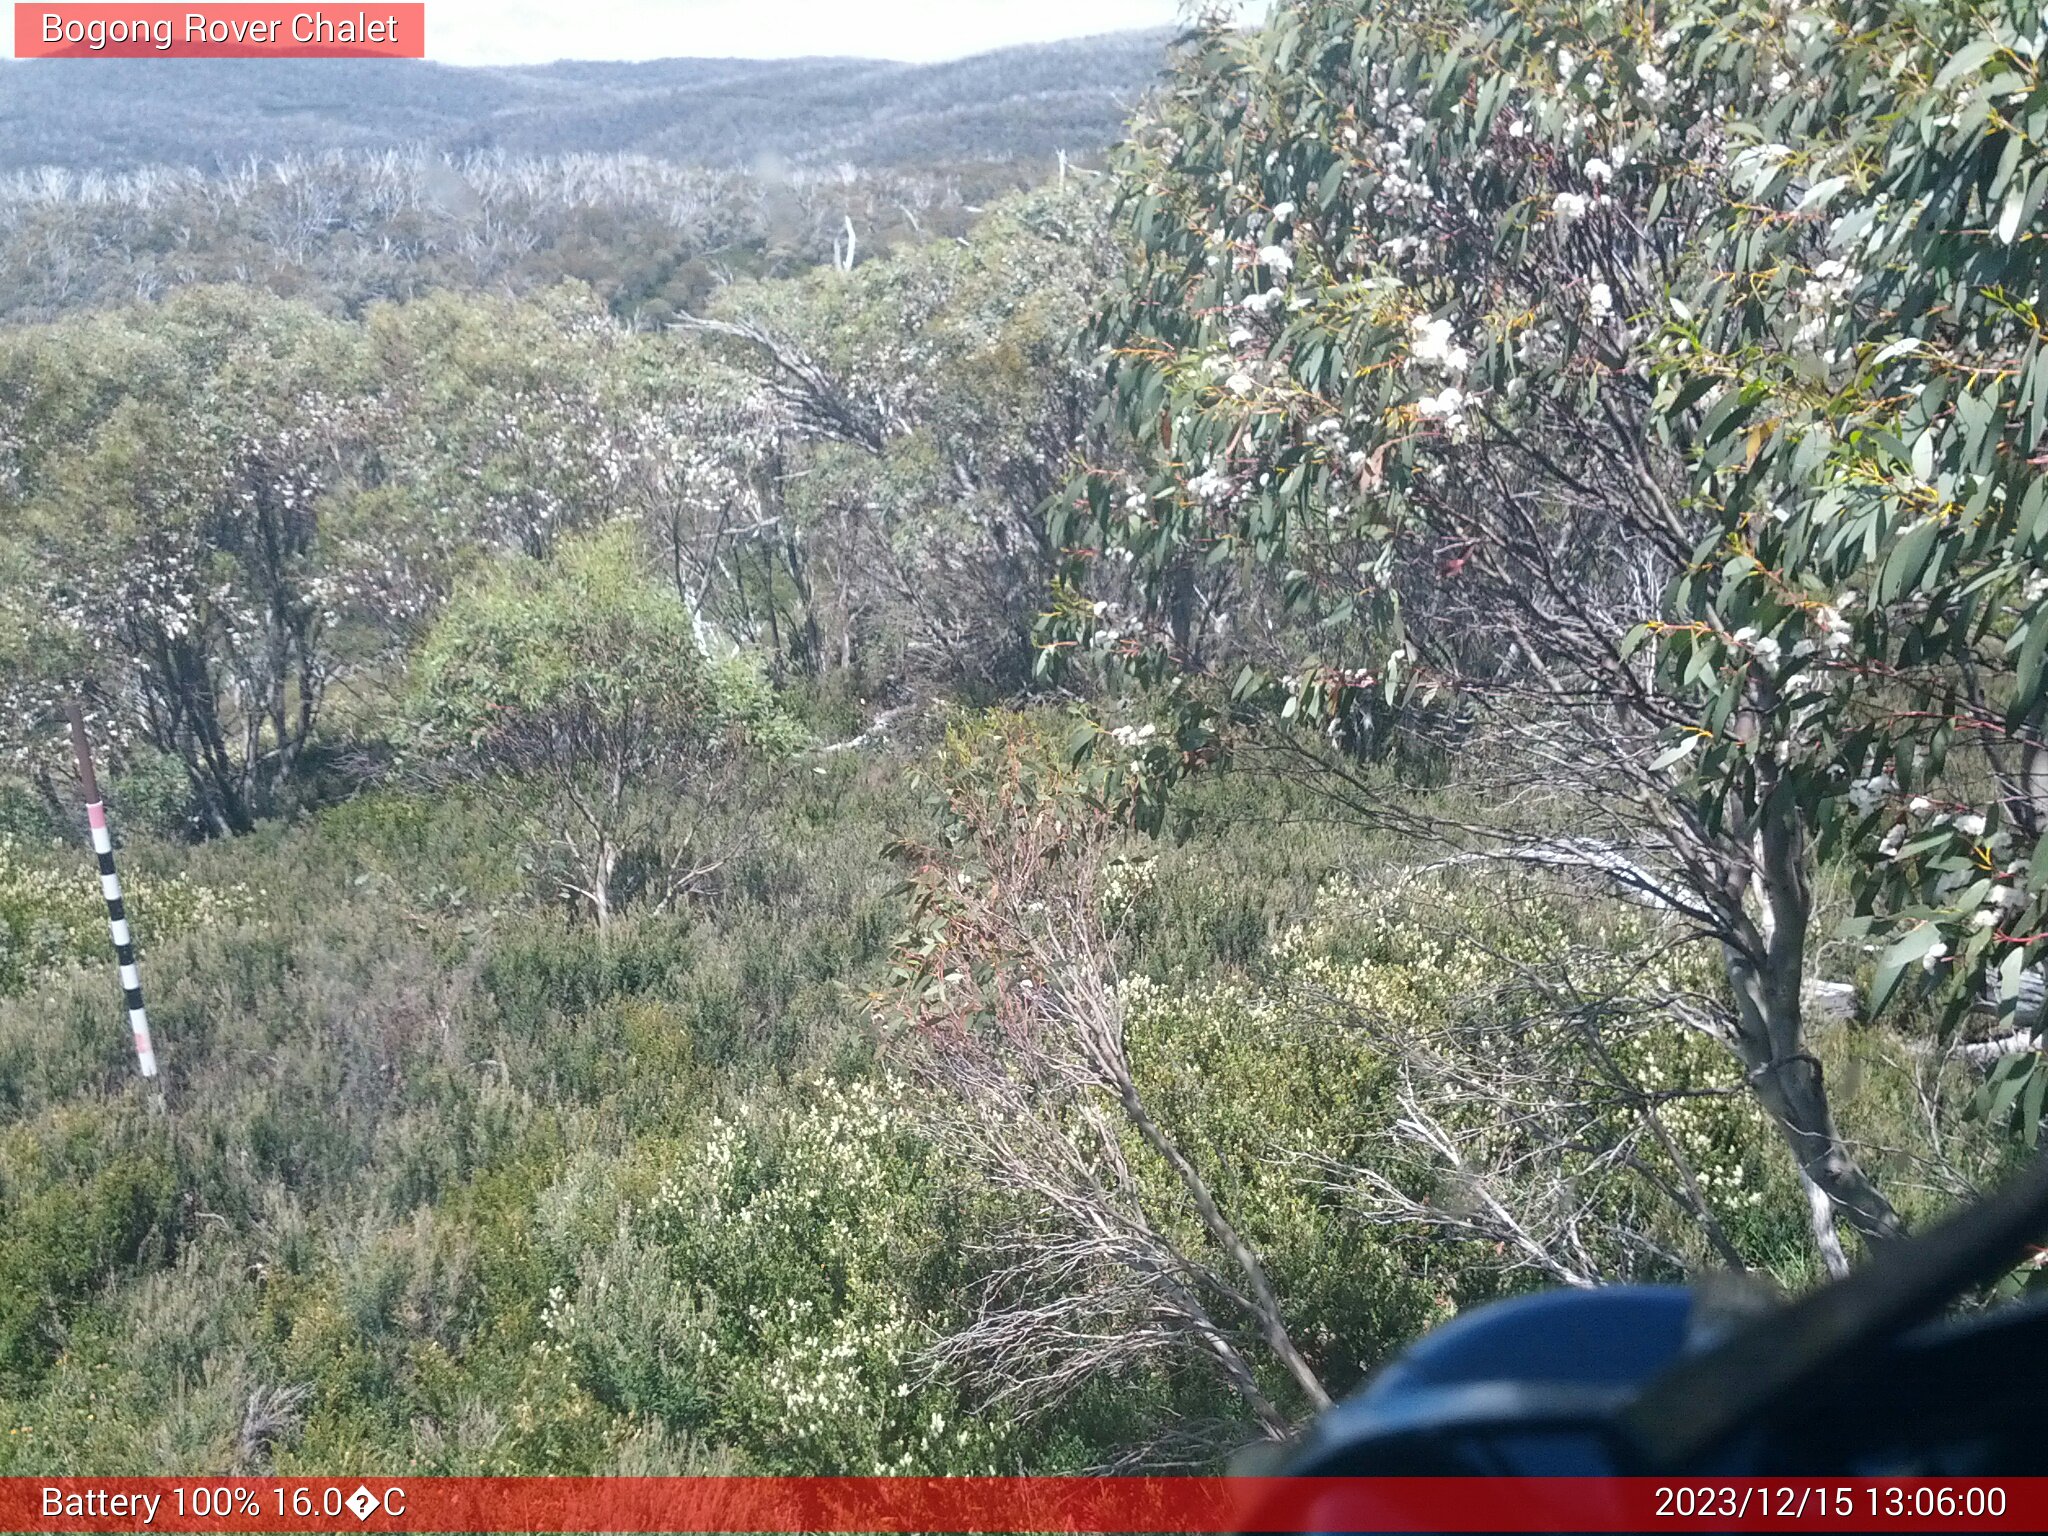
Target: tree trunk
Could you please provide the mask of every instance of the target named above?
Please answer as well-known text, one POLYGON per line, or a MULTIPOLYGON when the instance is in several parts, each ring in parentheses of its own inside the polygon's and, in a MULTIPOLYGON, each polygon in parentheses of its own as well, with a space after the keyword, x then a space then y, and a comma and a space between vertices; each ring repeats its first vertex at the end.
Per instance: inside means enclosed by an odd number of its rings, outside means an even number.
MULTIPOLYGON (((1836 1213, 1867 1241, 1880 1242, 1905 1235, 1897 1212, 1860 1169, 1835 1128, 1821 1064, 1803 1044, 1797 981, 1787 998, 1780 988, 1766 986, 1748 957, 1730 949, 1727 966, 1737 1002, 1736 1046, 1754 1090, 1790 1146, 1802 1175, 1826 1195, 1836 1213)), ((1833 1239, 1832 1223, 1816 1223, 1815 1236, 1824 1258, 1833 1239)))
POLYGON ((1796 809, 1778 793, 1773 768, 1760 767, 1756 817, 1746 860, 1731 861, 1724 891, 1734 938, 1724 943, 1724 958, 1736 1006, 1735 1043, 1755 1091, 1790 1145, 1802 1176, 1827 1197, 1829 1212, 1815 1207, 1814 1236, 1825 1264, 1842 1263, 1833 1218, 1845 1219, 1868 1243, 1903 1237, 1904 1226, 1896 1211, 1858 1166, 1835 1128, 1821 1064, 1805 1044, 1803 1011, 1806 941, 1811 924, 1810 853, 1805 823, 1796 809), (1745 898, 1754 892, 1757 916, 1752 922, 1745 898))
POLYGON ((1829 1279, 1843 1279, 1849 1272, 1848 1261, 1840 1240, 1833 1200, 1827 1192, 1801 1169, 1800 1182, 1808 1201, 1810 1223, 1829 1279))

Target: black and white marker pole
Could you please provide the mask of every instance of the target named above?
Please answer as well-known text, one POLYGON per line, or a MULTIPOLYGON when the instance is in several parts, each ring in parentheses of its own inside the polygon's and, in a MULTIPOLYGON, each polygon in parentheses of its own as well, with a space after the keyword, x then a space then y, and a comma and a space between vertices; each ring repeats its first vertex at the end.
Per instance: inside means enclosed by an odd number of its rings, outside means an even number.
POLYGON ((112 843, 80 707, 74 704, 67 708, 73 750, 108 915, 111 936, 119 967, 119 975, 141 1076, 149 1080, 157 1077, 157 1066, 142 994, 134 944, 113 856, 112 843))

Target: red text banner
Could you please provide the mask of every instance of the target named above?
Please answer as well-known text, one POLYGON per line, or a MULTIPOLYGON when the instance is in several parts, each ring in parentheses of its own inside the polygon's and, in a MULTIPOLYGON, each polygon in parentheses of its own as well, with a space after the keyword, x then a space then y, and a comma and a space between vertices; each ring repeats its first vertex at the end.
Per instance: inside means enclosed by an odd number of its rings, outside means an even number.
POLYGON ((682 1532, 1216 1533, 1238 1531, 1531 1532, 2048 1530, 2048 1478, 1908 1480, 1764 1479, 756 1478, 418 1478, 365 1476, 342 1479, 0 1479, 0 1532, 682 1532))
POLYGON ((425 4, 379 3, 348 5, 245 3, 188 5, 97 3, 15 4, 14 52, 17 58, 423 58, 425 54, 425 4))

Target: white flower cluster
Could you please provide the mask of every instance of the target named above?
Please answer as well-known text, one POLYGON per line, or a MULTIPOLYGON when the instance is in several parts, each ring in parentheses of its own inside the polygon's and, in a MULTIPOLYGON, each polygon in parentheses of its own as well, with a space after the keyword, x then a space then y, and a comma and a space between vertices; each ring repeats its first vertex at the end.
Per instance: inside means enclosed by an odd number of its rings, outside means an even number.
POLYGON ((1237 482, 1219 468, 1212 466, 1190 480, 1187 487, 1188 491, 1197 501, 1207 504, 1217 504, 1228 500, 1237 490, 1237 482))
POLYGON ((2002 920, 2026 906, 2030 899, 2029 893, 2017 885, 2001 883, 1995 885, 1985 898, 1987 904, 1985 910, 1994 914, 1994 920, 2002 920))
POLYGON ((1470 358, 1468 351, 1453 339, 1453 326, 1449 320, 1423 315, 1415 318, 1411 323, 1410 357, 1413 361, 1453 374, 1463 374, 1469 368, 1470 358))
MULTIPOLYGON (((1982 845, 1995 855, 2003 856, 2011 850, 2011 833, 2001 830, 1987 838, 1990 822, 1984 814, 1939 809, 1934 801, 1924 795, 1915 795, 1906 806, 1906 817, 1890 827, 1878 846, 1881 857, 1896 861, 1912 832, 1913 818, 1925 818, 1929 829, 1951 828, 1974 845, 1982 845)), ((1986 899, 1992 909, 2011 909, 2024 905, 2029 898, 2023 890, 2002 883, 1995 885, 1986 899)), ((1971 872, 1961 871, 1944 875, 1936 884, 1937 898, 1952 897, 1977 878, 1971 872)), ((1870 809, 1869 797, 1858 793, 1863 785, 1851 785, 1851 801, 1861 809, 1870 809)))
POLYGON ((1104 872, 1099 889, 1098 902, 1103 918, 1113 926, 1124 923, 1156 891, 1158 880, 1158 861, 1155 856, 1137 859, 1124 859, 1111 863, 1104 872))
POLYGON ((1549 120, 1553 136, 1566 143, 1579 143, 1600 123, 1602 95, 1609 95, 1607 78, 1597 63, 1583 63, 1568 49, 1554 43, 1551 50, 1558 83, 1558 93, 1544 114, 1549 120))
MULTIPOLYGON (((1411 319, 1409 357, 1412 362, 1437 373, 1463 377, 1471 363, 1469 351, 1455 339, 1451 321, 1424 314, 1411 319)), ((1463 437, 1472 397, 1456 383, 1449 383, 1415 401, 1412 409, 1418 419, 1440 423, 1454 440, 1463 437)))
POLYGON ((1383 215, 1400 214, 1414 204, 1431 202, 1436 196, 1435 188, 1415 167, 1408 144, 1424 128, 1424 116, 1408 103, 1404 91, 1381 88, 1373 94, 1374 109, 1388 126, 1388 136, 1375 146, 1379 175, 1374 194, 1375 209, 1383 215))
POLYGON ((1861 275, 1841 260, 1829 259, 1816 266, 1807 281, 1796 289, 1796 303, 1800 320, 1791 335, 1790 344, 1794 350, 1814 352, 1825 339, 1833 322, 1860 284, 1861 275))
POLYGON ((1456 385, 1448 385, 1436 393, 1424 396, 1416 401, 1413 408, 1418 418, 1441 422, 1453 438, 1461 438, 1467 425, 1466 412, 1472 398, 1456 385))
MULTIPOLYGON (((805 1461, 824 1467, 835 1466, 849 1437, 869 1431, 875 1395, 874 1377, 899 1374, 923 1341, 899 1299, 892 1296, 882 1303, 879 1316, 844 1314, 823 1323, 819 1332, 809 1302, 789 1301, 789 1317, 779 1320, 794 1337, 763 1373, 762 1384, 777 1410, 774 1433, 805 1461)), ((918 1464, 918 1453, 932 1450, 930 1443, 905 1449, 901 1464, 876 1469, 880 1472, 900 1472, 918 1464)), ((930 1433, 943 1428, 942 1419, 930 1433)))
POLYGON ((1763 634, 1753 626, 1744 626, 1736 631, 1731 638, 1736 646, 1747 651, 1756 663, 1768 671, 1775 670, 1782 660, 1782 648, 1780 642, 1771 636, 1763 634))
POLYGON ((1850 649, 1854 640, 1854 631, 1849 622, 1836 607, 1824 605, 1814 613, 1813 622, 1819 632, 1821 649, 1830 657, 1840 657, 1850 649))
POLYGON ((1888 774, 1880 773, 1854 782, 1849 785, 1847 793, 1852 806, 1859 814, 1868 814, 1898 792, 1899 786, 1895 778, 1888 774))
POLYGON ((841 1248, 855 1241, 852 1212, 881 1201, 888 1180, 889 1144, 906 1122, 898 1104, 900 1084, 892 1081, 820 1085, 812 1102, 782 1125, 770 1164, 765 1143, 746 1108, 737 1121, 716 1118, 691 1162, 664 1184, 649 1209, 659 1229, 672 1234, 702 1224, 733 1226, 763 1236, 795 1236, 841 1248))

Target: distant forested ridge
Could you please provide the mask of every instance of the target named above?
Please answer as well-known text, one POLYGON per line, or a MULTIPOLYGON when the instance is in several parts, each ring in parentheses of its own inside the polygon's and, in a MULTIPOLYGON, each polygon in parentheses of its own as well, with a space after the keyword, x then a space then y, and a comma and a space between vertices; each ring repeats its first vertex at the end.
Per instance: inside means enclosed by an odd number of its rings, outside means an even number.
POLYGON ((38 320, 205 283, 244 283, 354 314, 370 303, 453 289, 536 292, 569 277, 590 284, 622 320, 658 325, 734 278, 781 276, 876 256, 900 244, 962 236, 982 206, 1040 180, 1060 161, 1096 166, 1164 61, 1166 34, 1145 32, 1016 49, 931 67, 858 60, 669 60, 640 64, 564 63, 533 69, 476 69, 353 61, 0 63, 0 321, 38 320))
POLYGON ((676 59, 639 63, 567 62, 533 68, 467 68, 384 61, 48 61, 0 63, 0 172, 44 167, 112 171, 159 164, 226 170, 250 159, 418 146, 459 154, 490 149, 520 156, 638 153, 695 165, 747 169, 775 159, 794 165, 926 166, 959 160, 1037 158, 1106 148, 1162 64, 1164 32, 1136 32, 1012 49, 932 66, 850 59, 748 60, 676 59))

